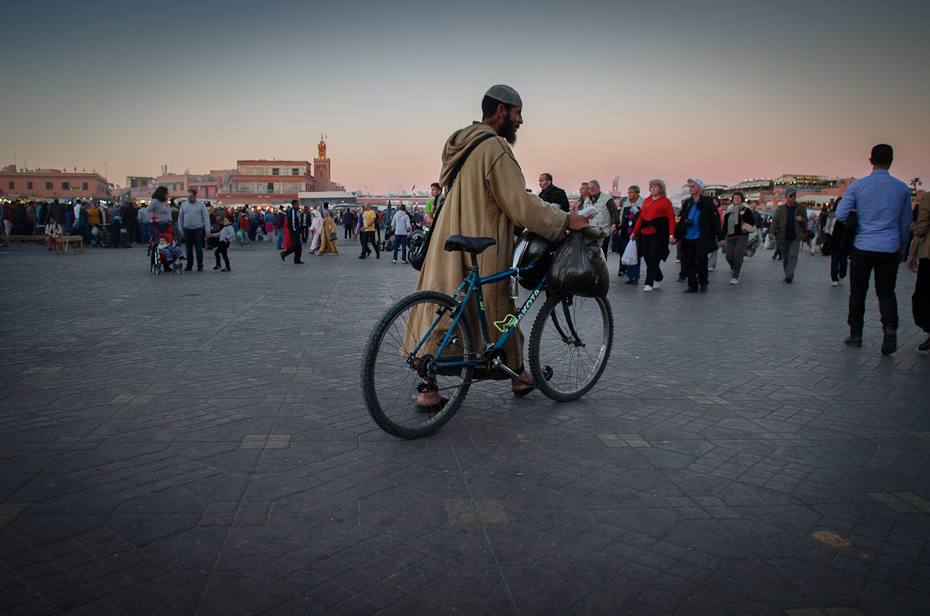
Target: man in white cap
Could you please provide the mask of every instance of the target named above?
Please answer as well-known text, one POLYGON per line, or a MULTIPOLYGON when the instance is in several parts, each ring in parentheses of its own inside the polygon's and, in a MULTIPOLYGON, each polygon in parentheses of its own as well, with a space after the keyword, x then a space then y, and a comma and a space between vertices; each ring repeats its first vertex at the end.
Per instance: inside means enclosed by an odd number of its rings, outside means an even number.
POLYGON ((680 212, 680 219, 675 234, 676 240, 683 243, 681 256, 682 272, 689 283, 685 293, 708 292, 708 255, 718 247, 723 238, 718 211, 712 199, 702 194, 704 185, 700 179, 688 179, 688 188, 690 197, 683 202, 680 212))
MULTIPOLYGON (((488 90, 481 103, 482 120, 453 133, 443 148, 440 184, 447 188, 453 172, 460 162, 464 162, 438 214, 434 212, 433 237, 417 282, 417 290, 431 289, 452 295, 463 279, 463 266, 471 266, 471 256, 464 252, 443 251, 444 240, 451 235, 493 238, 497 242, 477 256, 482 275, 489 275, 511 267, 514 250, 514 226, 524 227, 548 240, 555 240, 568 229, 579 230, 590 226, 582 215, 560 211, 527 190, 525 179, 511 149, 522 121, 522 100, 514 89, 505 85, 495 85, 488 90)), ((523 364, 523 333, 517 328, 503 346, 507 367, 523 377, 512 380, 511 390, 519 396, 535 387, 523 364)), ((494 284, 482 288, 488 322, 499 321, 517 312, 506 285, 494 284)), ((404 345, 412 350, 427 331, 436 316, 432 311, 419 311, 411 314, 404 345)), ((420 393, 416 403, 426 410, 442 404, 439 392, 426 390, 420 393)), ((474 298, 467 306, 468 319, 477 326, 479 322, 474 298)), ((495 328, 489 328, 490 344, 501 335, 495 328)), ((484 343, 479 329, 476 334, 479 349, 484 343)))

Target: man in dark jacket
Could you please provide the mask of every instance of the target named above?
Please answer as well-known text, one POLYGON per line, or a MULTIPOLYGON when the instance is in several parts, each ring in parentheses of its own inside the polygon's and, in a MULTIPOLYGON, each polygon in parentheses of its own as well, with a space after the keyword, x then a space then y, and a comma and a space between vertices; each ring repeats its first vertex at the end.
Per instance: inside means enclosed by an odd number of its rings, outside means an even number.
POLYGON ((677 226, 675 236, 678 241, 683 243, 681 257, 683 272, 689 282, 685 293, 708 292, 708 254, 715 251, 724 238, 720 223, 720 217, 712 198, 701 195, 704 187, 702 180, 688 179, 688 188, 690 197, 683 202, 680 214, 680 221, 677 226))
POLYGON ((790 186, 786 191, 785 196, 786 202, 779 205, 774 216, 769 230, 770 236, 775 238, 783 265, 785 277, 783 282, 792 283, 799 254, 801 241, 806 231, 807 217, 807 211, 805 206, 797 201, 797 189, 790 186))
POLYGON ((565 212, 569 212, 570 206, 567 196, 564 190, 554 185, 552 175, 548 173, 542 173, 539 178, 539 185, 541 189, 539 196, 542 200, 552 204, 557 205, 565 212))

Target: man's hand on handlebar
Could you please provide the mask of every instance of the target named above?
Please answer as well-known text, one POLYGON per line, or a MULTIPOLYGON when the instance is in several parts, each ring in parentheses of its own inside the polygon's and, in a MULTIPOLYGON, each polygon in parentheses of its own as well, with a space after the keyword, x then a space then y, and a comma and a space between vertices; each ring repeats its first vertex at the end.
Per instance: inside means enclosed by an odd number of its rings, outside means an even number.
POLYGON ((591 226, 587 218, 583 216, 573 212, 569 214, 569 222, 568 226, 569 230, 578 231, 589 228, 591 226))

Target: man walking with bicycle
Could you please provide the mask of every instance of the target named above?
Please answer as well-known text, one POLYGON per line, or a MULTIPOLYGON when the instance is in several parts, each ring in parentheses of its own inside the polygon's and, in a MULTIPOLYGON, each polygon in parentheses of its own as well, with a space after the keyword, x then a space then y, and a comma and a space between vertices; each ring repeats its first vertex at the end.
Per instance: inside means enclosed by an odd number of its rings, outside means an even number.
MULTIPOLYGON (((434 211, 434 237, 417 281, 417 290, 429 289, 452 295, 462 280, 463 266, 471 266, 471 255, 461 252, 447 252, 441 248, 449 235, 493 238, 497 243, 477 256, 480 272, 498 272, 511 267, 514 250, 514 226, 523 227, 551 241, 558 239, 566 230, 581 230, 590 226, 586 218, 575 213, 562 212, 526 190, 526 181, 511 149, 522 121, 522 100, 514 89, 505 85, 496 85, 489 89, 482 100, 482 120, 455 132, 447 141, 443 150, 440 184, 447 188, 454 170, 461 164, 461 168, 438 214, 434 211)), ((505 365, 522 378, 511 380, 511 390, 519 396, 536 387, 523 364, 524 336, 518 327, 503 346, 505 365)), ((497 322, 515 314, 516 307, 505 284, 487 285, 483 291, 484 307, 489 322, 497 322)), ((419 340, 425 334, 435 315, 423 314, 409 323, 406 334, 408 340, 419 340)), ((443 405, 439 392, 426 390, 419 394, 417 405, 428 411, 443 405)), ((471 323, 479 323, 477 307, 472 300, 466 307, 466 313, 471 323)), ((490 340, 478 340, 478 347, 495 342, 500 333, 492 328, 489 332, 490 340)), ((488 378, 506 378, 506 375, 488 374, 488 378)))

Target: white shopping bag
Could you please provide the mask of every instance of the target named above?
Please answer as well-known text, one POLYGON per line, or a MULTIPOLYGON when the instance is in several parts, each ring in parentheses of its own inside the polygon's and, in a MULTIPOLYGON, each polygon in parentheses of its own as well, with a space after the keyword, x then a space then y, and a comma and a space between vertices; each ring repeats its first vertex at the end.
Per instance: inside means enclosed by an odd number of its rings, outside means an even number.
POLYGON ((621 264, 629 266, 635 266, 638 262, 639 256, 638 258, 637 243, 634 241, 630 241, 624 251, 621 257, 621 264))

